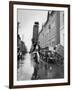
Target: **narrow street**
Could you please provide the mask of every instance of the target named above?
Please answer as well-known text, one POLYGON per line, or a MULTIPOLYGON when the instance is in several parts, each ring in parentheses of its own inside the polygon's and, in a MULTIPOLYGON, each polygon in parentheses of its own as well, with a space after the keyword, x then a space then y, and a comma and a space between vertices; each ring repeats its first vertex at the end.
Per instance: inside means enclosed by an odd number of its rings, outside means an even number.
POLYGON ((46 11, 46 15, 45 15, 45 11, 31 11, 19 10, 19 20, 21 20, 21 21, 17 22, 17 33, 18 31, 17 40, 17 80, 21 81, 24 80, 28 80, 51 79, 60 79, 64 78, 64 70, 65 70, 64 66, 65 62, 64 57, 64 12, 62 11, 56 11, 50 10, 46 11), (19 30, 19 23, 20 23, 22 30, 19 30), (24 18, 22 23, 22 21, 21 18, 22 17, 24 18), (27 21, 25 17, 27 16, 27 21), (30 18, 28 15, 29 12, 30 18), (37 19, 33 18, 36 17, 37 19), (44 12, 44 16, 43 14, 44 12), (41 13, 41 17, 40 15, 41 13), (24 21, 26 20, 26 22, 24 21), (45 17, 45 20, 44 18, 45 17), (40 20, 41 19, 43 20, 40 20))
POLYGON ((24 58, 24 60, 20 60, 19 63, 19 68, 17 72, 17 76, 18 74, 17 79, 18 80, 30 80, 34 71, 33 61, 32 63, 31 58, 31 57, 29 53, 27 53, 24 58))
POLYGON ((43 79, 54 79, 59 78, 57 79, 62 78, 64 77, 64 69, 63 71, 64 66, 62 65, 58 65, 51 63, 47 63, 40 59, 39 60, 39 64, 36 64, 34 60, 31 58, 31 54, 27 53, 24 58, 24 60, 20 60, 19 63, 19 67, 17 71, 17 76, 18 74, 17 79, 18 80, 30 80, 43 79), (36 67, 36 71, 35 69, 36 67))

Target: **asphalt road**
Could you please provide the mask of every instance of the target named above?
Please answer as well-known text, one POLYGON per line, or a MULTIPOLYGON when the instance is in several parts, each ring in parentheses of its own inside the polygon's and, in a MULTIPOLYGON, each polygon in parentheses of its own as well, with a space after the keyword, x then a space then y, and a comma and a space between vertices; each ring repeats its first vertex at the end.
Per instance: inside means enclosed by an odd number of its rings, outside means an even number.
POLYGON ((55 79, 59 78, 57 79, 64 78, 64 65, 62 65, 64 64, 60 65, 49 63, 42 62, 44 61, 39 58, 39 64, 36 64, 35 61, 34 61, 29 53, 28 52, 24 58, 24 60, 20 60, 19 63, 19 68, 17 70, 17 80, 29 80, 42 79, 55 79))

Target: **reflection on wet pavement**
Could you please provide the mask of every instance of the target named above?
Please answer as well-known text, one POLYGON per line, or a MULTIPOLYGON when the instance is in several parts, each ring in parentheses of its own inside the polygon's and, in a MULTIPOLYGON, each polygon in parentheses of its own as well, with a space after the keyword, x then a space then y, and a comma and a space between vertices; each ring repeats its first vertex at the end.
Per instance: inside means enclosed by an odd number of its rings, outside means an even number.
POLYGON ((39 72, 40 79, 50 79, 63 78, 64 77, 64 73, 63 66, 59 66, 55 64, 48 64, 50 63, 46 64, 45 64, 41 62, 39 72))
POLYGON ((17 71, 17 80, 30 80, 43 79, 50 79, 63 78, 64 76, 64 65, 59 65, 47 63, 43 62, 43 60, 39 59, 39 64, 36 64, 34 60, 31 58, 31 54, 27 53, 24 58, 26 58, 24 60, 20 60, 19 63, 19 67, 17 71))
POLYGON ((18 80, 30 80, 34 71, 34 68, 31 62, 30 55, 31 54, 27 53, 24 60, 21 60, 19 63, 19 68, 17 72, 17 76, 18 74, 17 79, 18 80))

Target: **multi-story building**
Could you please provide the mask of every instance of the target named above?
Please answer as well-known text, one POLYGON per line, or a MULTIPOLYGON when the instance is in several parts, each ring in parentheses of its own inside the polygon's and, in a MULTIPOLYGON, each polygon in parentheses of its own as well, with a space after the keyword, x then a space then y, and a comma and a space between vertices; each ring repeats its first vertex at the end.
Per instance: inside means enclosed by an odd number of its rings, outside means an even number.
POLYGON ((33 28, 33 35, 32 42, 36 44, 38 40, 39 27, 39 22, 35 22, 33 28))
POLYGON ((58 45, 60 42, 63 43, 63 38, 62 37, 63 37, 63 31, 64 31, 63 28, 60 27, 64 24, 62 24, 62 21, 64 21, 62 17, 63 12, 60 12, 60 11, 48 11, 47 19, 43 26, 42 26, 42 30, 39 32, 39 39, 38 39, 40 45, 43 48, 51 46, 54 47, 55 45, 58 45), (60 34, 60 33, 62 33, 60 34), (62 35, 61 35, 62 34, 62 35))
POLYGON ((38 41, 39 29, 39 22, 35 22, 33 28, 33 34, 32 41, 32 45, 30 51, 31 52, 33 52, 36 48, 37 43, 38 45, 38 41))
POLYGON ((63 47, 64 45, 64 12, 62 10, 60 13, 60 43, 63 47))

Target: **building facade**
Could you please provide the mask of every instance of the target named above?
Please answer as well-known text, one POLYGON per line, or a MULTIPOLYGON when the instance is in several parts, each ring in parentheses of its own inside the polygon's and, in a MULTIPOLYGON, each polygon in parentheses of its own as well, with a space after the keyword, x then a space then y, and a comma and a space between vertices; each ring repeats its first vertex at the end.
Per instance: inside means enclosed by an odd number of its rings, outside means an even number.
POLYGON ((39 22, 35 22, 33 26, 33 32, 32 43, 30 51, 30 53, 34 51, 35 50, 38 43, 39 30, 39 22))
POLYGON ((60 13, 60 43, 63 47, 64 45, 64 12, 62 10, 60 13))
POLYGON ((33 43, 37 44, 39 31, 39 22, 35 22, 33 28, 33 34, 32 43, 33 43))
POLYGON ((62 15, 63 12, 57 11, 48 11, 47 19, 43 26, 42 25, 42 29, 39 33, 39 40, 38 38, 39 43, 42 48, 49 47, 49 46, 54 47, 56 45, 60 44, 60 42, 63 43, 63 30, 64 32, 63 28, 61 28, 63 24, 62 23, 63 20, 62 15), (62 35, 60 35, 61 32, 62 35), (61 24, 62 24, 62 25, 61 26, 61 24))

